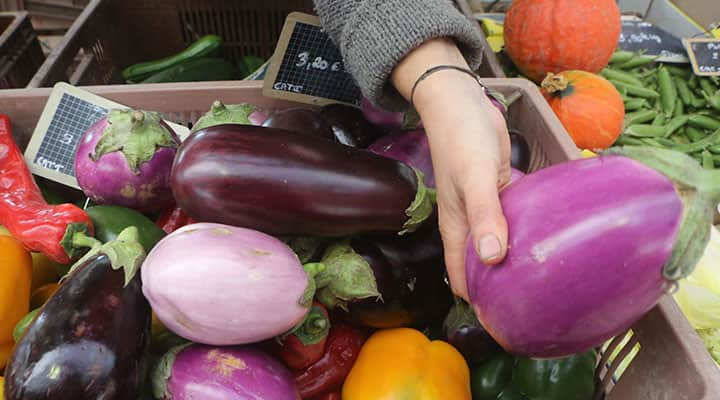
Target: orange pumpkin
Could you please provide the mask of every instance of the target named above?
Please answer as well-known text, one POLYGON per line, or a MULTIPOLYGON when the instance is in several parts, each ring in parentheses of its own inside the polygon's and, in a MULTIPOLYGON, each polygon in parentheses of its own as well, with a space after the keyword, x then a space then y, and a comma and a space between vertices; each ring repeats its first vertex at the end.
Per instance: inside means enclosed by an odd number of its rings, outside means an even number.
POLYGON ((622 131, 625 114, 623 101, 620 94, 612 84, 601 76, 584 71, 566 71, 556 74, 549 73, 541 85, 542 92, 553 110, 574 141, 578 148, 596 151, 604 150, 615 142, 622 131))
POLYGON ((506 15, 504 25, 504 34, 505 50, 514 63, 523 74, 536 82, 540 82, 549 72, 556 73, 569 70, 581 70, 598 73, 607 65, 618 43, 621 27, 620 11, 615 0, 514 0, 506 15))

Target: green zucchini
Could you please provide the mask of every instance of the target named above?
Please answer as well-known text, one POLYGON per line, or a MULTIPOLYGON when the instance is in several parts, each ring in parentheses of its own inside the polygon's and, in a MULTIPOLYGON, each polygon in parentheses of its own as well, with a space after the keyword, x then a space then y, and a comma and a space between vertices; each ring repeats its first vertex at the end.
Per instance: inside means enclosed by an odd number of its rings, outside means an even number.
POLYGON ((141 81, 141 83, 185 82, 200 81, 210 81, 231 80, 238 79, 238 73, 236 68, 226 60, 218 58, 197 58, 161 71, 141 81))
POLYGON ((145 79, 154 74, 166 69, 188 61, 194 59, 219 55, 223 44, 223 39, 216 35, 206 35, 201 38, 179 53, 161 59, 134 64, 126 68, 122 71, 122 75, 125 80, 129 82, 137 82, 145 79))

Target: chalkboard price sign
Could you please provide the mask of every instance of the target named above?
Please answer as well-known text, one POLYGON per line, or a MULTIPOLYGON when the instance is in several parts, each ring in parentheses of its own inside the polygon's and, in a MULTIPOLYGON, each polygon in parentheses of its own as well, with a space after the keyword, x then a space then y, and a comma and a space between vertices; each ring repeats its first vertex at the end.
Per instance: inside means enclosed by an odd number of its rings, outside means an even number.
POLYGON ((686 52, 682 42, 679 38, 660 28, 649 22, 634 18, 630 18, 624 17, 622 21, 622 30, 619 38, 618 47, 623 50, 632 51, 640 51, 648 55, 658 56, 658 61, 673 62, 687 62, 686 52))
POLYGON ((301 13, 291 13, 287 19, 265 78, 263 93, 268 96, 282 98, 310 104, 321 105, 333 103, 360 104, 361 93, 353 78, 345 69, 340 51, 321 28, 317 17, 301 13))
POLYGON ((720 39, 695 38, 697 39, 685 39, 684 42, 686 48, 693 68, 696 75, 707 76, 716 75, 720 75, 720 39))

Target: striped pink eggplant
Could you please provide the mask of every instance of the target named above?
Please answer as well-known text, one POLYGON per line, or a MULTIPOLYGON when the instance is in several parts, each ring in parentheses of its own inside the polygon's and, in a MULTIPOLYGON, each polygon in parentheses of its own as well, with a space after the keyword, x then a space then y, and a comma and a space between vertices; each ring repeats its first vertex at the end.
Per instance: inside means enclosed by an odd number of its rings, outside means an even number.
POLYGON ((602 157, 576 160, 543 169, 522 178, 501 192, 501 201, 509 229, 509 250, 506 258, 499 266, 489 267, 480 262, 469 239, 466 260, 466 273, 470 298, 478 318, 494 339, 510 352, 536 358, 559 357, 586 351, 623 332, 654 306, 675 281, 689 274, 699 259, 709 238, 712 209, 720 199, 720 171, 704 170, 689 156, 675 151, 640 147, 626 147, 608 150, 602 157))

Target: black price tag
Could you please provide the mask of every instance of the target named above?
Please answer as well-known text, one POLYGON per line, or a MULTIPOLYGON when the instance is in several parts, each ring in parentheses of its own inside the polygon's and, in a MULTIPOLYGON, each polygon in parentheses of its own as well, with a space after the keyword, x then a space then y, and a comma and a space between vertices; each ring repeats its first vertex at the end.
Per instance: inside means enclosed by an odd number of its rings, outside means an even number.
POLYGON ((686 48, 694 71, 696 75, 705 76, 720 76, 720 39, 696 38, 694 39, 685 39, 684 42, 686 48))
POLYGON ((643 52, 644 54, 658 56, 658 61, 671 62, 688 62, 686 52, 681 39, 647 21, 643 21, 635 18, 622 18, 622 29, 617 47, 622 50, 638 52, 643 52))
POLYGON ((342 103, 358 105, 361 99, 361 92, 351 75, 345 70, 340 51, 320 26, 319 18, 304 13, 291 13, 287 18, 270 65, 266 74, 263 92, 266 96, 281 98, 309 104, 322 105, 333 103, 342 103))

